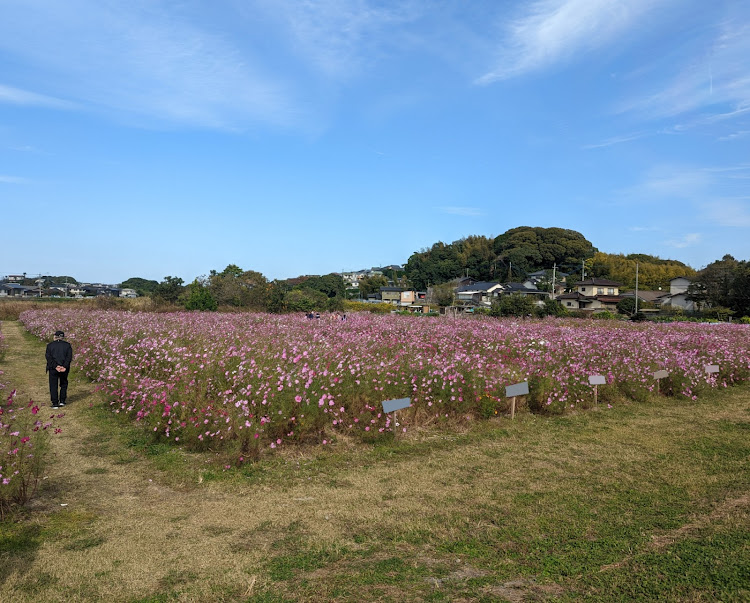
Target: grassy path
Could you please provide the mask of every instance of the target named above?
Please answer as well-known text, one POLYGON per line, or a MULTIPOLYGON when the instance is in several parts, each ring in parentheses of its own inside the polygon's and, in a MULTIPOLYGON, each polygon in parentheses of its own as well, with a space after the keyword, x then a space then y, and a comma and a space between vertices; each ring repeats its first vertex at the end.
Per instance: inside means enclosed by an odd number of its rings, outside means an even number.
MULTIPOLYGON (((522 414, 513 422, 503 419, 456 433, 425 433, 385 447, 348 448, 344 441, 333 451, 290 451, 244 469, 221 473, 203 456, 148 443, 134 430, 112 419, 93 387, 74 372, 51 463, 42 488, 21 522, 0 526, 0 599, 4 601, 531 601, 750 601, 750 389, 736 388, 695 403, 663 399, 552 419, 522 414)), ((1 323, 8 350, 2 369, 22 398, 47 402, 43 344, 26 335, 18 322, 1 323)))
MULTIPOLYGON (((226 496, 208 489, 177 489, 161 484, 149 462, 105 450, 118 444, 101 440, 106 434, 98 433, 83 416, 91 405, 98 403, 92 385, 72 374, 68 402, 59 423, 63 432, 54 437, 55 456, 40 494, 31 506, 43 525, 38 526, 39 547, 4 564, 3 601, 54 601, 133 600, 149 593, 170 592, 173 586, 199 580, 220 584, 215 598, 249 592, 260 571, 261 551, 248 550, 242 556, 228 555, 215 535, 255 529, 261 522, 262 503, 256 506, 245 497, 228 500, 226 496)), ((8 348, 4 370, 9 381, 19 390, 19 397, 43 401, 50 412, 44 365, 44 346, 25 336, 19 323, 5 322, 2 326, 8 348)), ((204 600, 212 599, 209 588, 204 600)))

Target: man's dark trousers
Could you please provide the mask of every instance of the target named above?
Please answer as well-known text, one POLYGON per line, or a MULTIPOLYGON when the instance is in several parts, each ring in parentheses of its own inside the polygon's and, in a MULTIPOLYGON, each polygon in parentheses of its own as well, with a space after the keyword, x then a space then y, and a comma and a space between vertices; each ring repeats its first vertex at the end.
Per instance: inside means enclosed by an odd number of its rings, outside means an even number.
POLYGON ((52 404, 56 405, 59 402, 65 402, 67 397, 68 379, 68 371, 63 372, 59 372, 53 369, 49 371, 49 376, 50 396, 52 404), (59 399, 58 396, 58 382, 59 384, 59 399))

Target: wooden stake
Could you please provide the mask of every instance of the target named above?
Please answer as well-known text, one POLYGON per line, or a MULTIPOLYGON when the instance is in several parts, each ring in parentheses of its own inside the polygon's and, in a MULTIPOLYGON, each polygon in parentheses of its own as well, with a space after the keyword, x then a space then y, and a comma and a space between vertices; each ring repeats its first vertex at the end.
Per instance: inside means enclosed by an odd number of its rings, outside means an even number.
POLYGON ((594 402, 595 406, 598 405, 598 385, 594 385, 594 402))
POLYGON ((513 420, 514 418, 516 406, 516 398, 515 396, 511 398, 511 419, 513 420))

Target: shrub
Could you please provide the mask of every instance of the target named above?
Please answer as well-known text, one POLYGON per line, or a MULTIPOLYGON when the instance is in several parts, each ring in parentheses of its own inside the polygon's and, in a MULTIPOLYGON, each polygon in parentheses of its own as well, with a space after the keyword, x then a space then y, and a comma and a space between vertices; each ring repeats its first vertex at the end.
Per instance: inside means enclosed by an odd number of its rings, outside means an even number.
POLYGON ((196 279, 192 284, 188 286, 188 292, 184 307, 188 310, 209 311, 213 311, 217 310, 218 305, 216 301, 208 288, 204 286, 196 279))
MULTIPOLYGON (((24 405, 17 403, 14 389, 8 397, 6 402, 0 409, 0 519, 15 505, 23 505, 34 496, 50 451, 48 437, 53 428, 53 421, 56 415, 51 416, 32 401, 24 405)), ((55 429, 56 434, 61 430, 55 429)))

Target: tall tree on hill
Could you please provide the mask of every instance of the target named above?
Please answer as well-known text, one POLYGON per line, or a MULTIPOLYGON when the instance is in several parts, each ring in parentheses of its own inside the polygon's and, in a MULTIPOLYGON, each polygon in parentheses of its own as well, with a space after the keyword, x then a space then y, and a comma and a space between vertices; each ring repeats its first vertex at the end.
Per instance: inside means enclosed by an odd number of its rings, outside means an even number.
POLYGON ((510 266, 518 267, 519 274, 550 268, 555 264, 559 267, 573 267, 584 259, 592 257, 597 250, 581 233, 573 230, 552 227, 548 228, 523 226, 508 230, 494 239, 493 246, 496 255, 510 266))
POLYGON ((420 290, 426 290, 428 286, 445 282, 461 276, 463 268, 456 245, 437 242, 431 248, 412 254, 405 267, 406 274, 413 285, 420 290))

